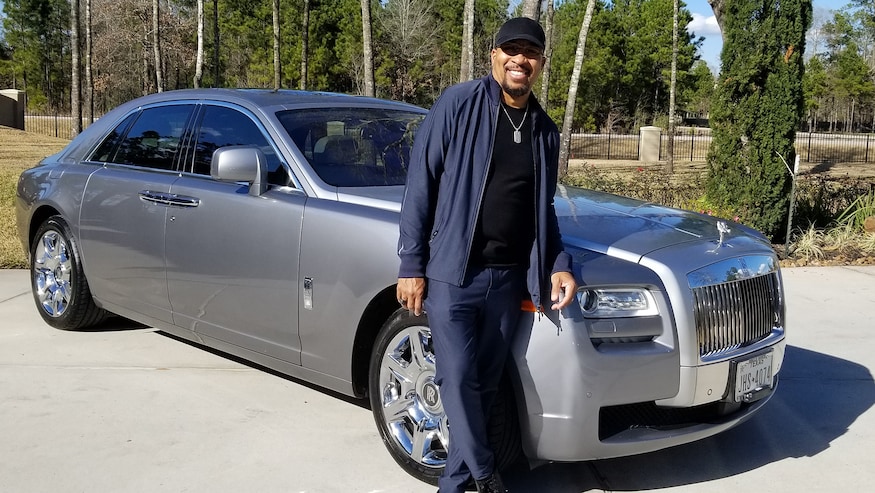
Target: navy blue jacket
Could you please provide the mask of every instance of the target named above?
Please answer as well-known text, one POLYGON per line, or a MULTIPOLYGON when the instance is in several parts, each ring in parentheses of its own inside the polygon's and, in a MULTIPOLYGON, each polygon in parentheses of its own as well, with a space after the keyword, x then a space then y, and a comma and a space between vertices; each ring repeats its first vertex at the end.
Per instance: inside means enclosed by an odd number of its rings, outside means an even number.
MULTIPOLYGON (((401 213, 399 247, 399 278, 424 277, 458 285, 463 284, 492 155, 501 98, 501 88, 491 75, 450 87, 438 99, 421 125, 414 141, 401 213)), ((571 258, 563 249, 553 203, 558 173, 559 131, 532 95, 528 102, 532 120, 532 147, 536 173, 536 233, 527 277, 529 291, 536 306, 540 306, 543 298, 549 299, 548 275, 555 272, 571 272, 571 258)))

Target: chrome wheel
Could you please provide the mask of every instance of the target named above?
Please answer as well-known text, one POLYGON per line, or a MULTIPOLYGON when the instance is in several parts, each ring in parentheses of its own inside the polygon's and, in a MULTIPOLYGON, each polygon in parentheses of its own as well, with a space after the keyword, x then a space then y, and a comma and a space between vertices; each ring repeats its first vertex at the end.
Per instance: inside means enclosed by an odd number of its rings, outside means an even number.
POLYGON ((378 390, 379 415, 389 435, 388 439, 407 454, 412 461, 422 466, 439 470, 445 466, 449 433, 447 419, 442 406, 437 386, 434 382, 435 363, 429 327, 419 325, 412 325, 403 328, 391 338, 383 351, 379 369, 378 390))
POLYGON ((69 252, 69 247, 63 237, 56 230, 47 230, 40 238, 35 248, 33 260, 33 270, 35 294, 39 304, 47 315, 51 317, 60 317, 65 313, 70 303, 72 295, 71 281, 72 271, 72 262, 69 252))

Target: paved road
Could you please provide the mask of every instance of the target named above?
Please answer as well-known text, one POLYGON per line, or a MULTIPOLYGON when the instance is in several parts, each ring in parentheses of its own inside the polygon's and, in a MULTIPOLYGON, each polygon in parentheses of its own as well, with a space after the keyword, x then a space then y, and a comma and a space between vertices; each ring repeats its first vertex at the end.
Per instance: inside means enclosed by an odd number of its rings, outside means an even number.
MULTIPOLYGON (((93 331, 73 333, 51 329, 41 321, 32 303, 25 271, 0 271, 0 493, 69 492, 153 493, 158 492, 383 492, 416 493, 436 490, 405 475, 385 452, 365 404, 334 395, 179 341, 151 328, 114 323, 93 331)), ((511 491, 527 493, 566 493, 612 491, 747 492, 867 491, 875 481, 875 461, 870 448, 875 439, 875 382, 875 268, 788 268, 784 272, 788 302, 789 344, 779 390, 765 410, 746 424, 712 439, 642 456, 575 464, 549 464, 530 471, 522 469, 506 475, 511 491)))

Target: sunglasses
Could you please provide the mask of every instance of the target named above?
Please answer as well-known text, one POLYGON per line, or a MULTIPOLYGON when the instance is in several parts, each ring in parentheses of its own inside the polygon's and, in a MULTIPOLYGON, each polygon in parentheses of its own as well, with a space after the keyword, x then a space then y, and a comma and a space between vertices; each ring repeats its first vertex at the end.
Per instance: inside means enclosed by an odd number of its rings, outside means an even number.
POLYGON ((506 54, 510 56, 514 56, 521 54, 527 58, 532 59, 539 59, 544 57, 544 52, 534 45, 517 43, 506 43, 499 46, 500 49, 506 54))

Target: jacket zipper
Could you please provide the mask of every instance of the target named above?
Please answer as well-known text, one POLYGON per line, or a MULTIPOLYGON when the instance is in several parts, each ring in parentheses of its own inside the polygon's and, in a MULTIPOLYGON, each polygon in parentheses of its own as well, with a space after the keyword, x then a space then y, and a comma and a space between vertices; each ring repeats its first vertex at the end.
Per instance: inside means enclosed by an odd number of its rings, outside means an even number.
POLYGON ((534 113, 533 111, 531 123, 531 135, 534 175, 534 183, 535 187, 534 194, 534 247, 536 251, 537 271, 537 295, 539 299, 539 304, 536 308, 540 317, 543 312, 542 288, 541 283, 544 278, 542 268, 541 251, 539 237, 539 214, 538 205, 540 198, 540 172, 539 168, 540 158, 539 160, 540 153, 535 136, 535 128, 534 113))
MULTIPOLYGON (((463 284, 467 272, 470 259, 474 236, 476 233, 477 223, 481 208, 492 160, 496 135, 500 108, 497 106, 492 108, 494 109, 494 114, 493 125, 491 129, 492 133, 486 166, 481 186, 479 193, 477 205, 473 219, 473 227, 469 235, 467 243, 465 262, 462 272, 461 279, 459 279, 459 285, 463 284)), ((499 106, 501 103, 499 100, 499 106)))

